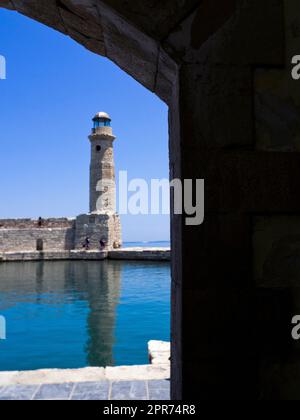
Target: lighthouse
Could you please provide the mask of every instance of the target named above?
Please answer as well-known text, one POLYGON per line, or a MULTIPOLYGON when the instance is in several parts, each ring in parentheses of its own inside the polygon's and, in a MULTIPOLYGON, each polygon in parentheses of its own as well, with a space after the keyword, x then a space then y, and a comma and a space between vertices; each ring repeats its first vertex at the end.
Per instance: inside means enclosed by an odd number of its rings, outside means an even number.
POLYGON ((94 116, 92 132, 89 138, 91 146, 90 179, 90 214, 116 214, 116 189, 115 170, 113 144, 116 138, 113 133, 110 116, 104 112, 99 112, 94 116))
POLYGON ((89 136, 91 154, 90 165, 89 200, 89 213, 80 215, 76 218, 75 235, 75 249, 82 249, 82 244, 89 240, 91 250, 98 250, 101 244, 106 244, 105 249, 119 248, 122 244, 121 220, 116 210, 116 184, 115 169, 113 145, 116 138, 113 133, 110 116, 104 112, 99 112, 92 118, 93 124, 91 132, 89 136))

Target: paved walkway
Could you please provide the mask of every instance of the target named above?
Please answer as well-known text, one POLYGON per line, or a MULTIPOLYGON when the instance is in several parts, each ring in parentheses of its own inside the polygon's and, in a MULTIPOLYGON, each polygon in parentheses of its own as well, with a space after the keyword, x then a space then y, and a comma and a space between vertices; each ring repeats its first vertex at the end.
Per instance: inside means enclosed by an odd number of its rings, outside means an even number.
POLYGON ((0 400, 170 400, 170 380, 150 380, 148 381, 110 381, 88 382, 71 383, 34 385, 15 385, 0 387, 0 400))

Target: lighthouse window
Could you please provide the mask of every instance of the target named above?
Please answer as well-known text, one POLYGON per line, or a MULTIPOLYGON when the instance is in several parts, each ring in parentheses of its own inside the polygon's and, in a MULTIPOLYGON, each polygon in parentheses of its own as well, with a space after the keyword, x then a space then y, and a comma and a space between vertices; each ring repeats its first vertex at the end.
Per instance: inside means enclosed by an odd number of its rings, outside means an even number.
POLYGON ((97 145, 96 147, 96 151, 99 152, 101 151, 101 146, 97 145))
POLYGON ((94 123, 94 128, 103 127, 109 127, 111 126, 111 122, 108 120, 95 120, 94 123))

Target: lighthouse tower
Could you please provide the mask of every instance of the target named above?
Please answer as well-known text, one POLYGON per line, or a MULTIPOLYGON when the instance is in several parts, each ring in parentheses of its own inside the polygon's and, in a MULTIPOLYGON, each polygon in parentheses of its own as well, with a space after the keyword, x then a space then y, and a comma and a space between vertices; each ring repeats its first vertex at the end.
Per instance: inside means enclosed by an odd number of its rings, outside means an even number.
POLYGON ((116 138, 113 134, 110 117, 106 112, 98 112, 93 119, 93 126, 92 133, 89 137, 91 145, 90 181, 90 214, 116 214, 116 194, 115 171, 113 147, 113 143, 116 138))
POLYGON ((92 132, 89 137, 91 148, 90 177, 90 188, 89 213, 80 215, 76 218, 75 235, 75 249, 82 249, 82 244, 89 240, 91 250, 99 250, 100 244, 104 243, 107 250, 120 247, 122 243, 122 237, 120 217, 116 212, 116 187, 113 145, 115 139, 111 125, 111 118, 107 113, 98 112, 93 119, 93 125, 92 132))

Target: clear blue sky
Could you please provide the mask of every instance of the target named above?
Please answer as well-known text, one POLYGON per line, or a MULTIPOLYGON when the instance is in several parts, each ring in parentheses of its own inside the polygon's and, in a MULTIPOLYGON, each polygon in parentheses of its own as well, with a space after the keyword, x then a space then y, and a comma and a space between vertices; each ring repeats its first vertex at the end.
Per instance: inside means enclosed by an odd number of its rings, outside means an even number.
MULTIPOLYGON (((115 145, 116 170, 128 170, 129 178, 168 178, 168 136, 167 105, 108 60, 89 52, 69 38, 51 29, 18 14, 0 9, 0 54, 7 58, 7 81, 0 80, 0 166, 1 170, 0 209, 0 218, 73 216, 88 212, 89 158, 89 145, 87 137, 91 129, 91 118, 97 111, 107 111, 111 116, 114 131, 118 138, 115 145)), ((124 241, 169 240, 169 216, 122 216, 124 241)))

